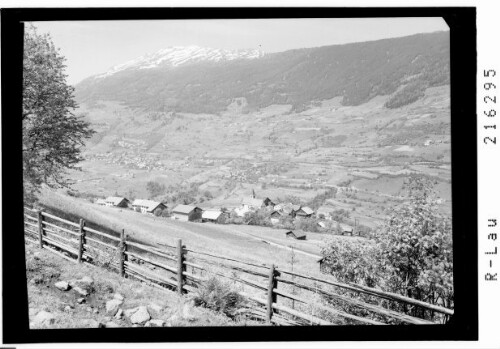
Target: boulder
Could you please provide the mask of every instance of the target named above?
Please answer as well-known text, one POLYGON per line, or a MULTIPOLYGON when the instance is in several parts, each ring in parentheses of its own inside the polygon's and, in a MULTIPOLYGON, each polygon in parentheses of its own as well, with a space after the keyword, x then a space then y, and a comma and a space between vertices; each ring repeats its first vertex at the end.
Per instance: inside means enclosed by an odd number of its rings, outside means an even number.
POLYGON ((145 322, 147 323, 143 326, 146 327, 163 327, 165 323, 166 322, 160 319, 152 319, 152 320, 145 322))
POLYGON ((73 291, 74 290, 78 293, 83 296, 88 296, 89 294, 89 292, 85 289, 78 286, 74 286, 76 287, 73 287, 73 291))
POLYGON ((113 299, 106 302, 106 313, 109 315, 114 316, 117 312, 120 306, 123 302, 121 300, 115 299, 113 299))
POLYGON ((134 307, 136 308, 126 309, 124 312, 125 316, 130 318, 139 308, 140 307, 134 307))
POLYGON ((78 298, 77 301, 78 304, 81 304, 85 302, 85 298, 78 298))
POLYGON ((114 322, 110 321, 106 323, 105 326, 107 328, 116 328, 120 327, 119 325, 114 322))
POLYGON ((144 323, 149 320, 151 318, 149 313, 146 307, 144 306, 140 306, 136 312, 135 312, 131 315, 130 320, 133 324, 140 324, 144 323))
POLYGON ((99 322, 93 319, 84 319, 81 321, 82 327, 91 328, 98 328, 99 326, 99 322))
POLYGON ((64 311, 67 312, 71 312, 73 308, 69 305, 67 305, 66 307, 65 305, 64 311))
POLYGON ((40 311, 33 319, 32 323, 36 326, 45 325, 50 325, 54 324, 55 320, 56 319, 54 315, 49 312, 45 311, 40 311))
POLYGON ((88 276, 84 276, 84 277, 78 280, 77 279, 77 283, 91 286, 94 284, 94 280, 90 277, 88 276))
POLYGON ((119 293, 115 293, 113 296, 114 299, 122 301, 124 300, 124 296, 119 293))
POLYGON ((120 319, 122 317, 123 313, 123 309, 119 308, 114 317, 117 319, 120 319))
POLYGON ((65 281, 59 281, 54 284, 56 288, 62 291, 66 291, 69 290, 69 283, 65 281))
POLYGON ((156 303, 152 303, 147 307, 153 311, 157 313, 161 313, 164 308, 164 307, 156 303))

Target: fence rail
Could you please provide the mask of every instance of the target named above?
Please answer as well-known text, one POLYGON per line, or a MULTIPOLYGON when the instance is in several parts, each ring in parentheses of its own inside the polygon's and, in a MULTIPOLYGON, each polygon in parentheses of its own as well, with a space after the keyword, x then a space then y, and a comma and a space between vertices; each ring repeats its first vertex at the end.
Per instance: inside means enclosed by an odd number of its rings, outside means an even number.
POLYGON ((161 248, 130 240, 123 229, 118 237, 86 226, 86 222, 82 218, 78 223, 44 212, 25 207, 25 238, 26 242, 36 245, 74 263, 89 263, 117 270, 122 277, 131 277, 157 288, 174 290, 181 294, 194 291, 212 276, 221 277, 240 286, 239 294, 255 304, 252 308, 244 310, 247 315, 279 325, 332 325, 336 319, 342 319, 361 324, 384 325, 388 323, 430 324, 434 322, 391 309, 387 302, 393 302, 423 309, 429 312, 442 314, 445 319, 453 315, 454 310, 362 285, 348 284, 304 274, 280 268, 274 265, 259 264, 232 258, 214 253, 194 250, 183 245, 179 239, 176 246, 160 243, 161 248), (364 294, 363 300, 353 297, 351 293, 364 294))

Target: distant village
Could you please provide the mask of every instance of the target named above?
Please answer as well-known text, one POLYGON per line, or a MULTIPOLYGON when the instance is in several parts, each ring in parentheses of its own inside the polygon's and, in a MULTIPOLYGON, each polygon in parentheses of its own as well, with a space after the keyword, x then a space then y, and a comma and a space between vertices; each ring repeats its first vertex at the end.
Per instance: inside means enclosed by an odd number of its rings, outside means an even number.
MULTIPOLYGON (((181 204, 171 208, 161 202, 143 199, 136 199, 132 201, 124 197, 111 197, 96 199, 95 204, 104 206, 129 209, 139 213, 181 221, 188 222, 221 224, 236 223, 243 223, 243 218, 247 217, 247 224, 272 226, 277 228, 284 227, 282 222, 286 221, 292 224, 300 221, 314 223, 318 231, 333 232, 343 235, 347 234, 354 235, 356 228, 333 219, 330 207, 319 207, 316 211, 307 206, 296 205, 291 203, 280 203, 276 204, 269 198, 256 198, 255 194, 250 197, 241 200, 241 205, 232 209, 224 208, 218 208, 204 209, 198 206, 181 204), (252 214, 256 217, 254 222, 252 214)), ((288 231, 285 236, 296 239, 305 240, 307 235, 298 232, 288 231)))

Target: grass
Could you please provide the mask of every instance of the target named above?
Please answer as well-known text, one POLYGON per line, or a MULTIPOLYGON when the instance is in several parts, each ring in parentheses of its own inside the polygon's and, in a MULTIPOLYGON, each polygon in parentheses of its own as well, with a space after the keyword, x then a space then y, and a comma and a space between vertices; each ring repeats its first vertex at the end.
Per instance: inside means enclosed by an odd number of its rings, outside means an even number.
POLYGON ((36 314, 43 310, 52 313, 56 318, 55 323, 51 325, 35 326, 31 323, 31 328, 73 328, 96 327, 97 323, 104 323, 112 321, 123 327, 133 326, 125 316, 118 320, 106 315, 105 310, 105 302, 112 299, 115 292, 124 296, 124 302, 120 307, 125 310, 139 306, 147 306, 152 318, 163 320, 173 327, 182 326, 241 326, 260 325, 254 322, 241 319, 233 320, 221 313, 204 308, 198 307, 191 308, 190 312, 191 318, 186 318, 183 314, 183 310, 186 304, 191 303, 192 296, 188 295, 180 297, 174 292, 160 290, 131 279, 123 279, 117 274, 85 264, 76 265, 57 256, 45 250, 40 250, 32 245, 26 244, 26 251, 29 309, 31 322, 36 314), (89 276, 94 280, 93 291, 87 298, 85 303, 79 304, 75 301, 82 296, 71 290, 64 292, 55 288, 54 283, 61 280, 79 279, 85 276, 89 276), (71 309, 65 311, 68 305, 71 309))

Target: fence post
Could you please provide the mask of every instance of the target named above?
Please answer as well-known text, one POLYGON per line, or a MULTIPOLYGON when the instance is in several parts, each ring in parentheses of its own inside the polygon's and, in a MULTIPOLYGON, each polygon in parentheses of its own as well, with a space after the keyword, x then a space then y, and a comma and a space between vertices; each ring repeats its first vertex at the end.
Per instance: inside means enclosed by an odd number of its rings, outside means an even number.
POLYGON ((184 255, 183 251, 182 240, 178 238, 177 249, 177 254, 178 252, 177 258, 178 262, 177 271, 177 291, 179 295, 182 295, 183 291, 184 275, 183 277, 184 265, 184 255))
POLYGON ((275 278, 276 273, 274 264, 272 264, 270 268, 269 274, 267 298, 267 319, 270 323, 273 313, 272 303, 276 303, 277 297, 278 296, 274 293, 273 289, 277 287, 277 281, 275 278))
POLYGON ((42 211, 40 210, 37 211, 38 219, 38 223, 39 241, 39 247, 42 248, 43 248, 43 218, 42 211))
POLYGON ((119 255, 120 260, 119 261, 119 265, 120 275, 121 277, 125 277, 125 270, 124 266, 125 258, 126 242, 125 232, 123 228, 120 235, 119 255))
POLYGON ((84 231, 85 221, 82 219, 80 219, 80 223, 79 234, 80 232, 79 240, 78 259, 78 263, 81 263, 82 261, 83 252, 84 248, 85 240, 85 229, 84 231))

